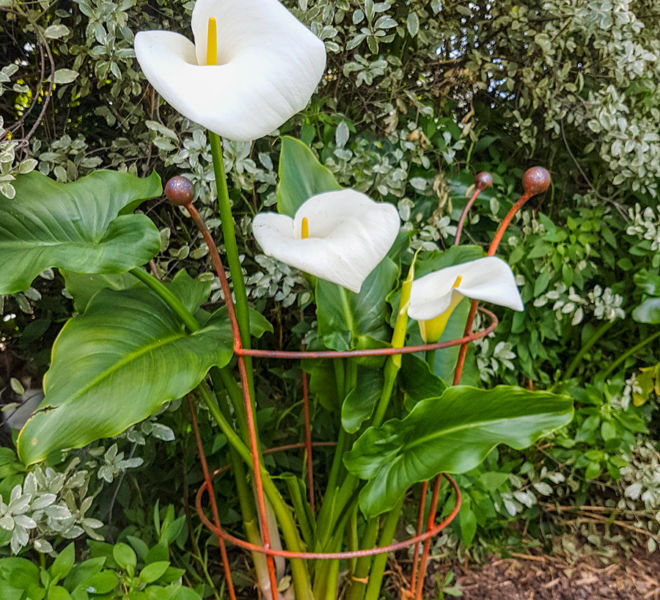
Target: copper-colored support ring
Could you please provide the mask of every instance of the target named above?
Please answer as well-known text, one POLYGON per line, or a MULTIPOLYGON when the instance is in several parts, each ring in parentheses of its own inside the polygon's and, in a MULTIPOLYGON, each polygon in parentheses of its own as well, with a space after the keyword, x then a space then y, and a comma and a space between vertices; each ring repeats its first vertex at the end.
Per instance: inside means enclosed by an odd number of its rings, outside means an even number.
MULTIPOLYGON (((403 541, 386 546, 360 550, 331 553, 295 552, 284 550, 278 550, 255 545, 229 534, 223 529, 212 524, 203 510, 202 499, 204 492, 208 492, 208 486, 206 481, 201 485, 196 495, 196 510, 204 525, 216 535, 224 540, 249 551, 263 554, 269 556, 275 556, 293 559, 327 560, 338 559, 348 559, 387 553, 403 549, 433 537, 446 527, 458 514, 461 504, 461 494, 456 482, 448 475, 443 475, 450 483, 455 493, 456 499, 455 506, 449 515, 439 523, 430 528, 425 532, 403 541)), ((264 451, 264 454, 305 447, 305 443, 299 443, 274 448, 264 451)), ((229 470, 232 465, 228 465, 215 471, 212 479, 229 470)), ((335 442, 316 442, 311 445, 316 447, 337 445, 335 442)))

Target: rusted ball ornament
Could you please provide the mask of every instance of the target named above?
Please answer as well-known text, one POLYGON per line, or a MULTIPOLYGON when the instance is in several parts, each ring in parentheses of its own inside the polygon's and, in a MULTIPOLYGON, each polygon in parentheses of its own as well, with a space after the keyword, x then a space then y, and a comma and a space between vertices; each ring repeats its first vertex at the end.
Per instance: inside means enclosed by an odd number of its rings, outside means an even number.
POLYGON ((551 180, 549 172, 544 167, 536 166, 529 169, 524 173, 522 181, 524 192, 530 195, 536 195, 545 192, 549 187, 551 180))
POLYGON ((479 172, 475 177, 475 183, 476 187, 483 190, 491 186, 493 182, 492 175, 488 172, 479 172))
POLYGON ((194 187, 191 181, 183 176, 175 176, 170 179, 165 186, 164 193, 168 201, 177 205, 186 205, 192 203, 194 196, 194 187))

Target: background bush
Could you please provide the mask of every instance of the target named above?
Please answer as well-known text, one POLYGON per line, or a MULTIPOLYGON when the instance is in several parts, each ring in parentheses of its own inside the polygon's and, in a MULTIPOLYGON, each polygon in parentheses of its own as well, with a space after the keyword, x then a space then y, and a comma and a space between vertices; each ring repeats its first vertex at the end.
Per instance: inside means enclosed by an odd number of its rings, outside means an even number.
MULTIPOLYGON (((283 2, 327 44, 329 68, 309 106, 280 129, 310 144, 341 182, 396 205, 416 247, 432 248, 450 245, 475 172, 491 170, 496 184, 480 197, 467 229, 467 240, 484 245, 520 190, 520 176, 527 167, 540 163, 551 171, 554 185, 541 202, 533 200, 514 224, 499 253, 513 265, 527 307, 524 314, 503 314, 498 331, 475 347, 473 379, 541 387, 557 386, 578 400, 577 420, 565 433, 526 456, 494 454, 482 469, 461 479, 467 498, 457 532, 469 546, 478 524, 496 538, 509 536, 504 524, 523 515, 538 527, 539 501, 585 502, 587 490, 598 490, 604 504, 632 514, 631 520, 650 532, 642 541, 655 549, 660 505, 659 481, 644 474, 659 462, 653 381, 657 381, 657 343, 642 345, 608 372, 609 365, 657 332, 657 322, 632 313, 644 302, 660 296, 660 207, 660 16, 656 2, 620 0, 472 3, 456 1, 291 0, 283 2), (566 381, 568 365, 605 326, 607 331, 582 356, 566 381)), ((141 75, 132 47, 135 31, 166 28, 188 35, 192 0, 80 0, 24 2, 0 1, 0 193, 13 197, 13 176, 36 168, 60 181, 72 181, 99 167, 146 174, 155 169, 163 179, 182 173, 194 181, 199 202, 211 226, 217 227, 211 158, 205 133, 162 101, 141 75)), ((274 204, 279 141, 275 135, 253 143, 226 143, 225 157, 251 298, 276 324, 274 343, 296 346, 300 329, 291 329, 310 298, 300 274, 260 254, 248 230, 253 214, 274 204)), ((2 299, 0 334, 5 403, 28 387, 39 388, 53 338, 72 309, 58 274, 48 271, 26 292, 2 299)), ((183 211, 174 211, 155 200, 147 208, 161 230, 163 251, 156 264, 164 275, 185 266, 192 274, 206 271, 206 248, 183 211)), ((119 440, 129 464, 122 464, 111 442, 94 450, 92 471, 109 462, 90 487, 88 464, 83 480, 89 494, 135 466, 134 452, 153 465, 154 453, 138 430, 119 440)), ((127 520, 136 522, 159 493, 160 470, 151 471, 153 495, 127 520)), ((262 416, 291 433, 296 421, 282 423, 276 415, 283 407, 270 406, 262 416)), ((186 446, 184 427, 173 426, 159 436, 186 446)), ((112 514, 112 504, 101 509, 101 519, 112 514)), ((53 527, 36 536, 43 545, 53 527)), ((214 441, 215 452, 223 447, 221 436, 214 441)))

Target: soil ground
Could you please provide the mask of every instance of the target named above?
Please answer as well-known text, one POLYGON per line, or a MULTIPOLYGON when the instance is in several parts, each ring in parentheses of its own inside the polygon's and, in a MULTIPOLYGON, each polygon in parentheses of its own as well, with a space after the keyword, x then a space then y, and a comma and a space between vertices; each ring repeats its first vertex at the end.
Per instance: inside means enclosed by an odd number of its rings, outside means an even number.
MULTIPOLYGON (((458 564, 451 567, 455 575, 455 583, 462 592, 461 600, 660 600, 660 553, 650 554, 640 553, 606 566, 600 565, 591 560, 583 559, 571 564, 564 559, 545 555, 541 556, 518 554, 506 559, 494 557, 486 564, 479 566, 462 565, 458 564)), ((434 590, 426 596, 430 599, 442 598, 432 585, 434 590)), ((449 568, 438 565, 442 581, 449 568)))

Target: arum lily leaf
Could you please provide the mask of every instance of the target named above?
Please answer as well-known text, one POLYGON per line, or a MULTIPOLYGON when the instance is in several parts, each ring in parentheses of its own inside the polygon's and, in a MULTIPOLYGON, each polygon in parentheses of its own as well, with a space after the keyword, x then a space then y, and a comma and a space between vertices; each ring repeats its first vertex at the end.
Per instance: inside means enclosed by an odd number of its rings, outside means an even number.
MULTIPOLYGON (((44 379, 45 398, 39 408, 20 432, 17 445, 20 458, 28 465, 41 461, 53 450, 80 447, 100 438, 114 436, 157 411, 164 403, 181 397, 198 385, 212 366, 224 367, 231 359, 233 344, 228 321, 222 312, 213 314, 199 331, 187 333, 178 318, 158 295, 145 286, 119 291, 103 289, 91 299, 84 314, 70 319, 60 333, 54 345, 52 363, 44 379)), ((179 274, 171 289, 186 283, 187 275, 179 274)))
POLYGON ((102 289, 121 290, 141 285, 139 281, 129 273, 111 274, 98 274, 76 273, 69 271, 62 271, 65 283, 65 288, 73 298, 74 308, 79 313, 83 313, 89 302, 96 293, 102 289))
POLYGON ((351 390, 344 400, 342 407, 341 419, 343 428, 349 433, 354 433, 358 431, 363 422, 371 416, 381 395, 384 379, 382 369, 373 369, 362 367, 358 367, 356 386, 351 390))
POLYGON ((50 267, 58 267, 80 273, 120 273, 145 263, 160 250, 159 231, 147 216, 139 214, 130 214, 143 200, 161 195, 160 178, 154 173, 145 180, 126 173, 98 171, 73 183, 64 184, 58 183, 37 172, 18 176, 14 184, 16 195, 12 201, 0 194, 0 254, 3 264, 11 265, 10 269, 0 270, 0 294, 10 294, 27 289, 38 274, 50 267))
POLYGON ((388 330, 386 324, 388 320, 386 298, 394 286, 398 276, 398 268, 392 260, 384 258, 363 283, 359 294, 347 290, 335 284, 319 279, 316 284, 316 294, 318 325, 319 333, 327 347, 337 350, 345 350, 360 344, 360 338, 388 339, 388 330))
POLYGON ((432 398, 419 402, 405 419, 393 419, 377 428, 371 427, 364 432, 343 459, 349 472, 367 481, 359 496, 359 505, 366 517, 373 517, 391 509, 413 483, 427 480, 441 472, 464 473, 479 465, 497 444, 505 444, 518 450, 533 444, 541 435, 569 423, 572 417, 572 403, 570 399, 545 392, 531 392, 518 387, 502 386, 487 390, 464 386, 448 388, 439 398, 432 398))
POLYGON ((399 375, 400 385, 406 396, 405 403, 407 407, 411 408, 419 401, 429 398, 436 398, 442 395, 447 387, 446 383, 439 377, 432 373, 427 363, 416 356, 411 354, 404 354, 402 357, 402 363, 399 375))
POLYGON ((311 149, 299 140, 283 135, 279 165, 279 183, 277 189, 277 212, 293 217, 300 206, 311 197, 324 192, 340 190, 342 189, 331 172, 319 162, 311 149))
POLYGON ((335 366, 332 360, 302 360, 302 367, 309 376, 309 391, 319 402, 324 408, 330 412, 334 412, 338 410, 339 404, 335 366))

